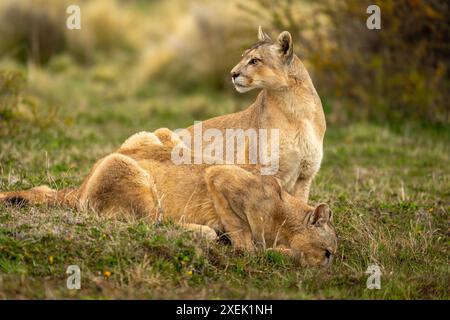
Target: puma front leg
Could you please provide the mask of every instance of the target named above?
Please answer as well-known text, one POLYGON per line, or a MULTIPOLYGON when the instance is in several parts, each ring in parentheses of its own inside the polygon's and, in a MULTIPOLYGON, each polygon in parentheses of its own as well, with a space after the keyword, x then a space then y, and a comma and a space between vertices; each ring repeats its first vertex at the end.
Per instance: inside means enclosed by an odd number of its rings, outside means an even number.
POLYGON ((296 183, 292 192, 290 192, 293 196, 302 201, 306 203, 308 203, 309 196, 311 184, 313 179, 313 177, 308 177, 310 178, 299 178, 296 183))
POLYGON ((228 203, 226 198, 219 192, 211 188, 212 190, 211 195, 214 202, 215 209, 224 228, 226 233, 235 247, 252 251, 254 250, 254 247, 251 229, 249 224, 246 218, 240 216, 232 209, 228 203))
POLYGON ((215 230, 208 226, 204 225, 197 224, 191 223, 181 223, 182 228, 189 230, 202 237, 203 237, 208 240, 216 240, 217 238, 217 234, 215 230))
POLYGON ((213 200, 215 209, 226 233, 235 247, 252 251, 254 250, 253 238, 250 226, 244 211, 244 207, 240 204, 235 203, 236 194, 240 193, 238 189, 234 190, 234 186, 237 181, 229 181, 234 177, 224 170, 225 166, 220 166, 208 170, 205 177, 210 195, 213 200))

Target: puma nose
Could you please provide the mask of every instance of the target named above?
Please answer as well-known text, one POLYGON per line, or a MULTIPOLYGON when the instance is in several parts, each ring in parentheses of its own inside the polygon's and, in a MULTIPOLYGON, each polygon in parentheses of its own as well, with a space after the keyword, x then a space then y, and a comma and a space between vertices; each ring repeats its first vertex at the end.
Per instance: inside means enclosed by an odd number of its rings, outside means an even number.
POLYGON ((231 71, 231 75, 233 79, 235 79, 241 74, 239 72, 231 71))

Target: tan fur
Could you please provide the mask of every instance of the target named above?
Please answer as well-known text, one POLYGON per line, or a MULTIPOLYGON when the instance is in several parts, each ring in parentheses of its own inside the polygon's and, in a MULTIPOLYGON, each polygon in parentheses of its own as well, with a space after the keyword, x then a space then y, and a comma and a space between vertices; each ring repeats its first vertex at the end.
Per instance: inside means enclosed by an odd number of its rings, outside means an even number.
POLYGON ((246 169, 231 165, 174 165, 171 160, 171 151, 174 146, 181 142, 174 133, 167 129, 160 129, 153 133, 139 133, 131 137, 115 152, 99 160, 85 179, 78 190, 56 191, 44 186, 25 191, 0 193, 0 201, 20 203, 19 199, 30 204, 40 204, 44 203, 68 205, 80 209, 90 209, 113 216, 123 213, 149 217, 156 221, 163 219, 170 219, 181 224, 188 229, 201 233, 209 239, 215 238, 216 233, 225 233, 230 239, 235 247, 253 250, 255 244, 267 248, 273 248, 292 255, 307 265, 324 265, 331 262, 327 252, 334 254, 336 250, 336 237, 328 207, 324 204, 314 208, 284 191, 274 177, 257 175, 255 167, 249 165, 246 169))
POLYGON ((224 131, 228 128, 240 128, 244 130, 251 128, 280 129, 280 166, 276 177, 288 192, 306 202, 308 201, 310 186, 314 176, 319 170, 323 154, 323 140, 326 128, 325 119, 320 99, 306 69, 301 61, 293 52, 292 38, 288 32, 282 32, 274 43, 260 28, 258 35, 260 42, 244 52, 242 59, 231 71, 232 76, 240 75, 233 80, 238 92, 244 92, 254 89, 262 89, 255 102, 243 111, 210 119, 203 122, 203 129, 214 128, 224 131), (252 59, 257 59, 256 63, 252 65, 252 59))

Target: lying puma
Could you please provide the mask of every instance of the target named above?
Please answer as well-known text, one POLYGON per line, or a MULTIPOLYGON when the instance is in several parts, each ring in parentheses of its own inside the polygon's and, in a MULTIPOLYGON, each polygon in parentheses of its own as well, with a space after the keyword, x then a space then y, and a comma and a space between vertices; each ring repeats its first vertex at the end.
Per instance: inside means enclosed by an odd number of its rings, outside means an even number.
POLYGON ((235 247, 253 250, 255 244, 282 251, 293 256, 304 265, 328 265, 336 250, 337 242, 331 214, 327 205, 322 204, 314 208, 284 192, 274 177, 257 175, 240 167, 232 165, 174 165, 171 160, 171 151, 175 145, 181 142, 174 133, 167 129, 159 129, 154 134, 143 132, 130 137, 117 151, 99 160, 87 176, 79 189, 55 191, 45 186, 36 187, 28 191, 4 192, 0 194, 0 202, 27 202, 33 204, 41 203, 66 205, 80 209, 89 208, 104 214, 114 215, 121 212, 143 216, 150 216, 156 220, 162 218, 179 222, 187 228, 204 233, 210 237, 215 238, 216 232, 225 233, 235 247))
MULTIPOLYGON (((319 170, 323 154, 323 140, 326 128, 325 119, 320 99, 306 69, 303 64, 293 51, 293 42, 290 33, 286 31, 282 32, 275 42, 259 27, 259 41, 243 53, 242 60, 231 70, 232 82, 238 92, 246 92, 253 89, 262 89, 254 103, 243 111, 206 120, 202 124, 203 129, 215 128, 224 131, 228 129, 280 129, 279 160, 279 170, 275 176, 280 182, 283 188, 291 194, 304 201, 308 201, 310 186, 313 178, 319 170)), ((191 134, 194 129, 190 127, 191 134)))

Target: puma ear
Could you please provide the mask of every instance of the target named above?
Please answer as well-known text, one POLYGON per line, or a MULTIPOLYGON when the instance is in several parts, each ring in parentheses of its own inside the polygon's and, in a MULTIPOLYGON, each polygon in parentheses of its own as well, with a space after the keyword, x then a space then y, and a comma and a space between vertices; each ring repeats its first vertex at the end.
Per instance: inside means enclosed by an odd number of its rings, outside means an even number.
POLYGON ((272 41, 272 40, 268 34, 263 31, 261 26, 259 26, 258 31, 258 40, 263 42, 266 41, 272 41))
POLYGON ((277 43, 281 54, 284 59, 288 64, 291 62, 293 55, 293 43, 291 34, 287 31, 282 31, 284 32, 281 32, 277 39, 277 43))
POLYGON ((319 204, 314 210, 309 220, 309 225, 318 226, 319 226, 328 222, 332 222, 332 213, 328 205, 323 203, 324 204, 319 204))

